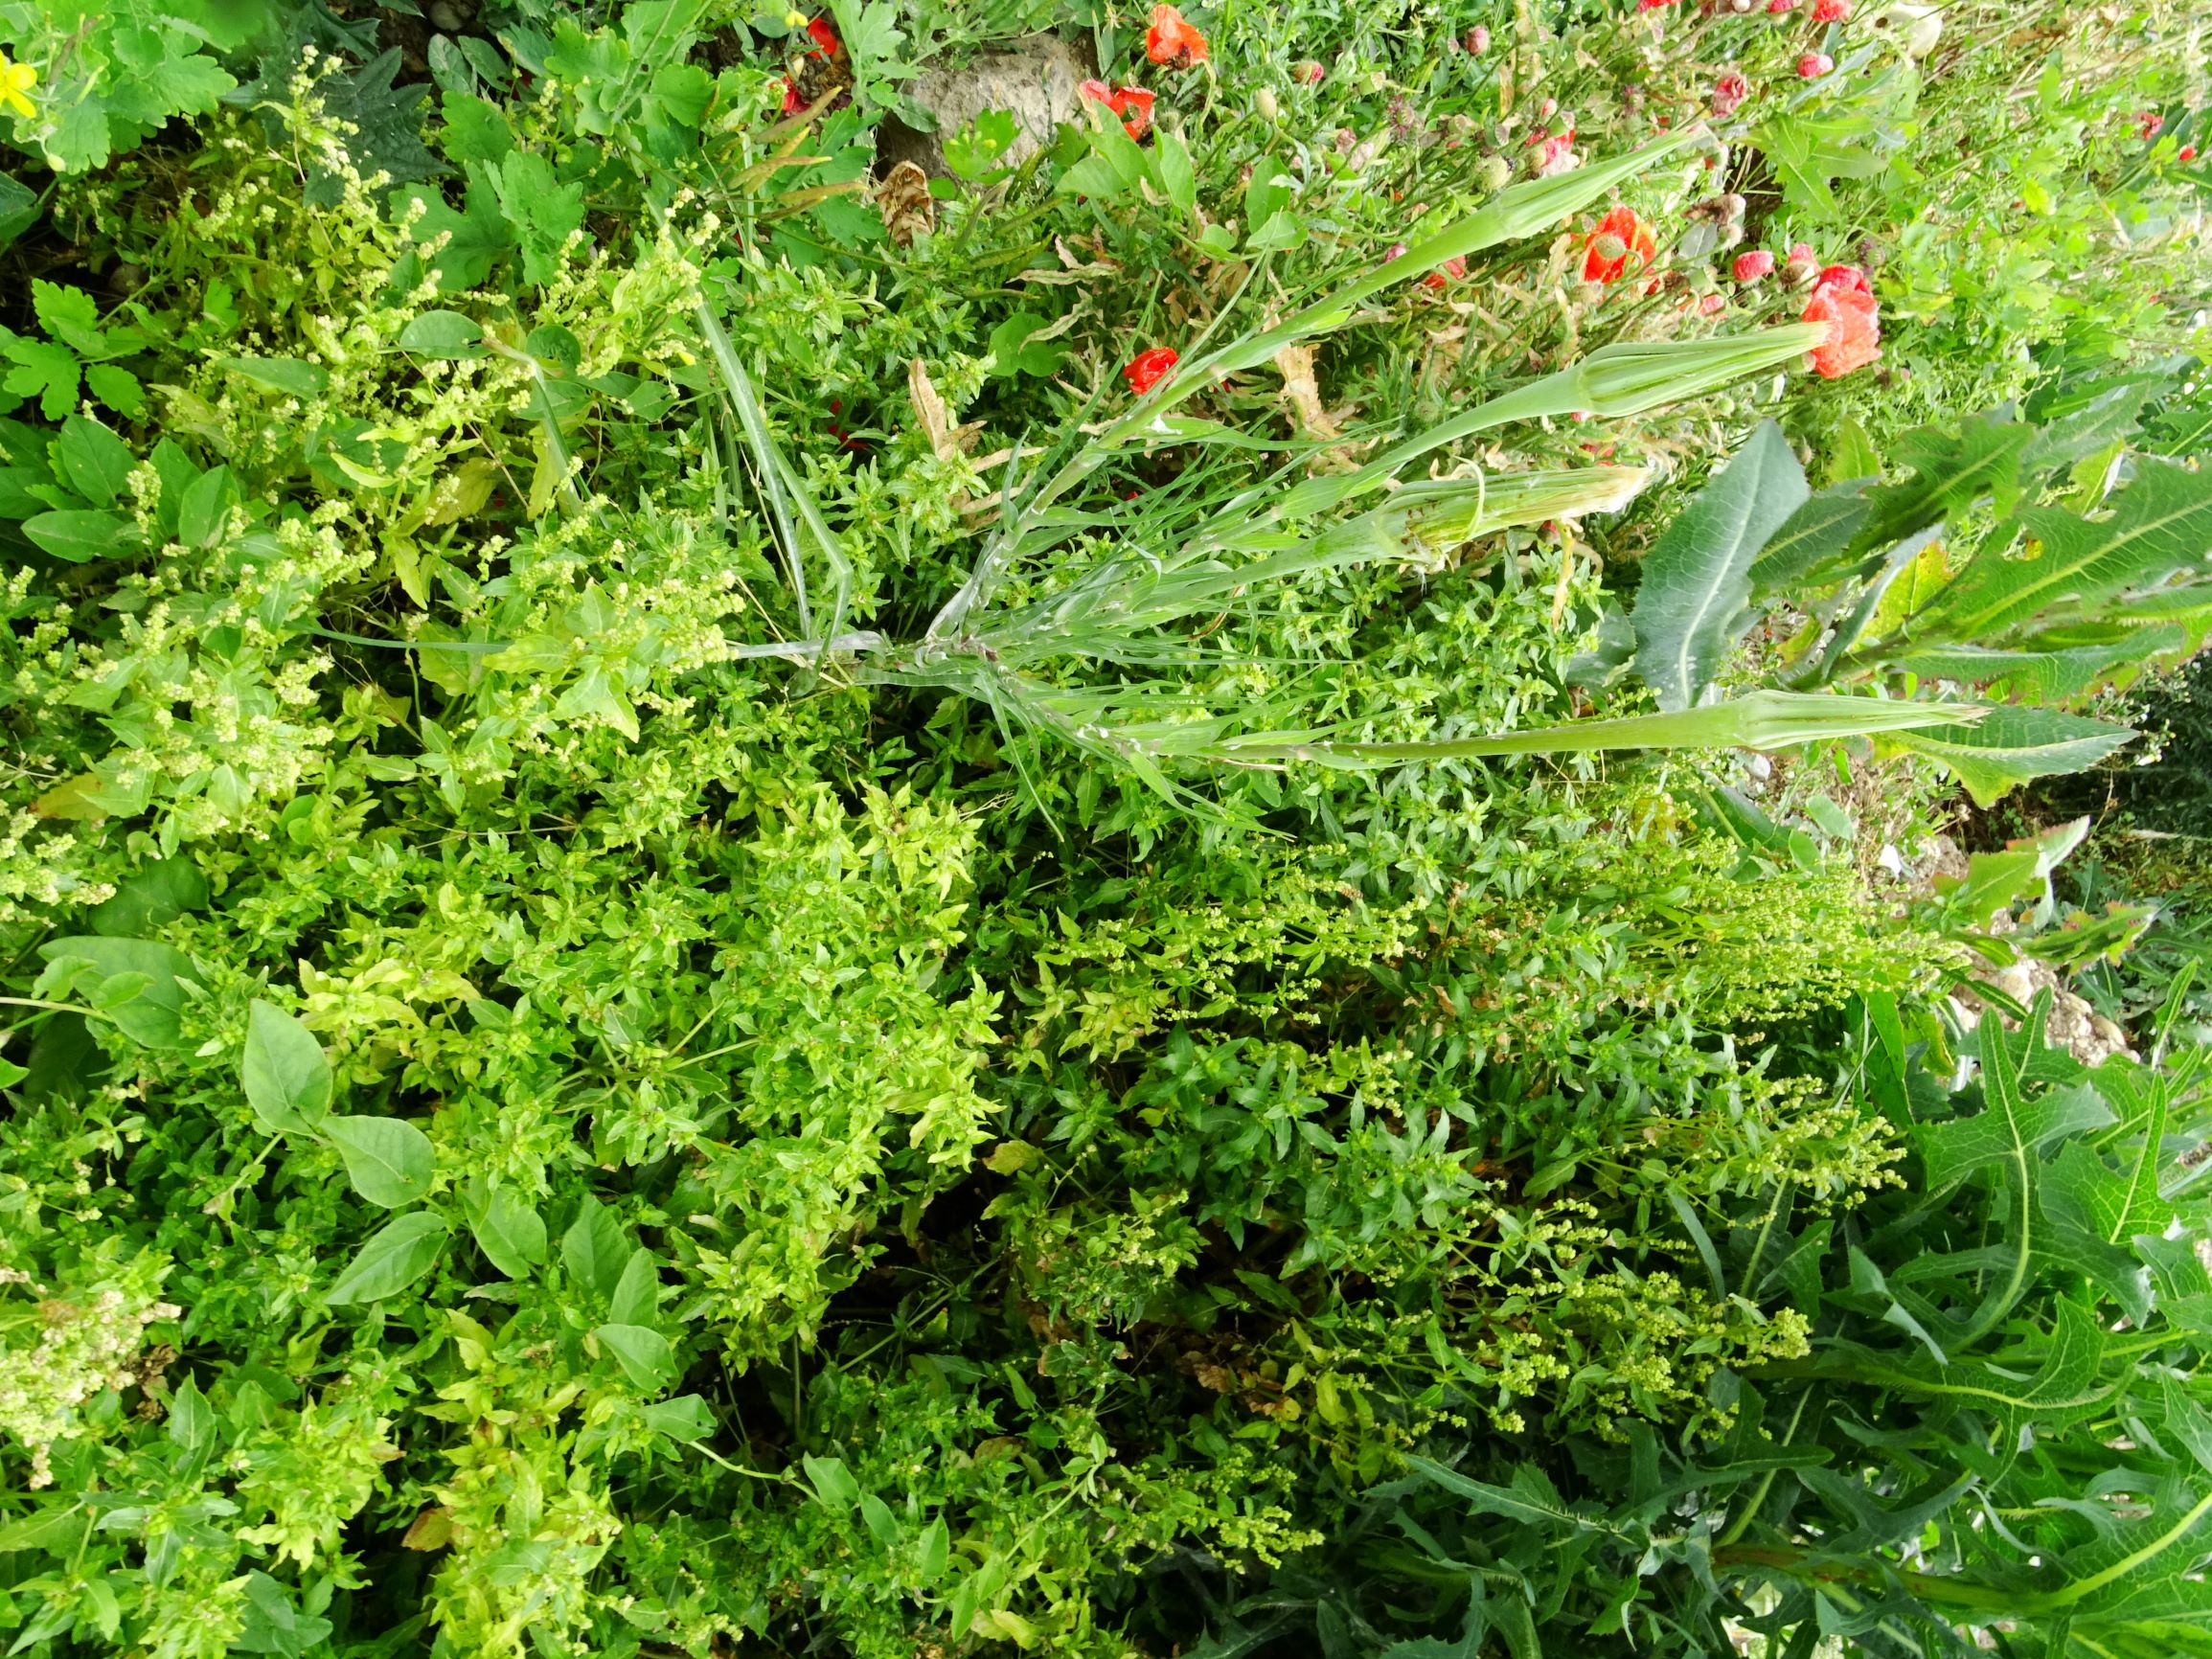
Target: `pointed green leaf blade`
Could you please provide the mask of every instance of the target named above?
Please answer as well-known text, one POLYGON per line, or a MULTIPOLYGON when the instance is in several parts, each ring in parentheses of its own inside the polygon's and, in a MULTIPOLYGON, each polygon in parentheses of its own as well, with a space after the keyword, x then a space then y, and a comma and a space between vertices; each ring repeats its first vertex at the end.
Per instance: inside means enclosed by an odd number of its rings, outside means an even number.
POLYGON ((1662 711, 1679 711, 1696 703, 1725 662, 1751 597, 1749 574, 1760 551, 1810 495, 1803 471, 1777 423, 1763 421, 1743 447, 1673 521, 1647 557, 1632 621, 1639 644, 1634 668, 1655 693, 1662 711))
POLYGON ((1947 766, 1979 806, 1990 806, 2016 784, 2038 777, 2084 771, 2137 736, 2132 729, 2043 709, 2007 706, 1993 709, 1974 725, 1931 726, 1888 735, 1883 740, 1896 748, 1921 754, 1947 766))

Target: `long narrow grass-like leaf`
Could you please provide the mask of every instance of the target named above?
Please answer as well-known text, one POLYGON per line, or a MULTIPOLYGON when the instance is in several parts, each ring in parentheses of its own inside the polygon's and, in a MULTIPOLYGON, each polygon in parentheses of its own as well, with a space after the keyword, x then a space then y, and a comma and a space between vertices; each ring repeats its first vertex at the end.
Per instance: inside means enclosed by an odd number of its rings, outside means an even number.
POLYGON ((1380 489, 1407 466, 1437 449, 1486 430, 1516 420, 1586 414, 1609 418, 1627 417, 1713 392, 1748 375, 1794 360, 1825 338, 1825 326, 1796 324, 1743 334, 1690 341, 1613 344, 1598 351, 1568 368, 1492 398, 1397 445, 1355 471, 1308 479, 1287 490, 1246 491, 1222 510, 1221 517, 1258 513, 1264 522, 1311 516, 1380 489))
POLYGON ((1819 740, 1898 732, 1937 725, 1967 725, 1987 713, 1979 705, 1892 702, 1832 694, 1758 692, 1731 700, 1684 711, 1562 724, 1477 738, 1399 742, 1342 741, 1325 738, 1291 742, 1229 739, 1213 751, 1220 759, 1274 762, 1301 761, 1350 768, 1363 768, 1420 761, 1664 748, 1741 747, 1771 751, 1819 740))

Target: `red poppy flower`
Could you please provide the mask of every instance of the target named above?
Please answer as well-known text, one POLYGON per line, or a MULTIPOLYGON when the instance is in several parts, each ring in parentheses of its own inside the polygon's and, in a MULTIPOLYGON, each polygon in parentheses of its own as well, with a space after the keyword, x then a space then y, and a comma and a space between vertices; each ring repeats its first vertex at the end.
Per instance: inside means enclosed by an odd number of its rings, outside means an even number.
POLYGON ((1582 277, 1588 282, 1611 283, 1623 276, 1632 257, 1639 265, 1648 264, 1655 255, 1655 240, 1652 227, 1630 210, 1623 206, 1607 213, 1586 239, 1582 277))
POLYGON ((817 44, 810 56, 828 55, 832 57, 843 57, 844 48, 832 23, 826 16, 813 18, 807 26, 807 32, 817 44))
POLYGON ((1131 86, 1109 87, 1103 80, 1083 80, 1079 89, 1083 96, 1106 105, 1117 116, 1122 118, 1125 129, 1132 140, 1143 141, 1152 130, 1152 109, 1156 95, 1147 90, 1131 86))
POLYGON ((1650 11, 1667 8, 1676 3, 1676 0, 1638 0, 1637 11, 1641 12, 1650 11))
POLYGON ((2192 162, 2198 154, 2197 147, 2193 145, 2184 145, 2178 149, 2177 157, 2178 161, 2184 163, 2192 162))
POLYGON ((1172 348, 1158 347, 1145 350, 1129 361, 1122 372, 1132 392, 1140 397, 1148 392, 1172 371, 1179 360, 1179 353, 1172 348))
POLYGON ((1768 0, 1767 10, 1769 14, 1785 14, 1794 10, 1797 0, 1768 0))
POLYGON ((1865 285, 1863 276, 1850 267, 1840 267, 1858 278, 1856 285, 1849 281, 1820 282, 1816 285, 1802 314, 1802 321, 1827 324, 1827 337, 1811 354, 1813 366, 1821 377, 1835 379, 1880 356, 1879 303, 1865 285))
POLYGON ((1801 78, 1809 80, 1820 78, 1832 72, 1835 67, 1835 59, 1825 53, 1811 52, 1803 55, 1797 59, 1796 70, 1801 78))
POLYGON ((782 114, 788 115, 802 111, 806 106, 800 98, 793 80, 787 75, 783 81, 782 114))
POLYGON ((1812 14, 1813 22, 1821 24, 1833 24, 1848 21, 1852 13, 1851 0, 1816 0, 1812 14))
POLYGON ((1711 99, 1711 109, 1715 116, 1724 118, 1732 114, 1749 96, 1750 88, 1747 80, 1741 73, 1731 70, 1719 77, 1714 84, 1711 99))
POLYGON ((1208 49, 1204 35, 1185 20, 1174 6, 1158 5, 1153 8, 1147 33, 1147 53, 1152 63, 1186 67, 1207 60, 1208 49))
POLYGON ((1740 284, 1747 284, 1761 280, 1771 273, 1776 265, 1772 253, 1764 249, 1746 251, 1737 256, 1732 266, 1733 279, 1740 284))
POLYGON ((1865 273, 1859 267, 1847 264, 1831 264, 1820 269, 1815 279, 1815 286, 1833 286, 1870 296, 1873 291, 1865 273))
POLYGON ((1429 272, 1423 279, 1425 285, 1434 291, 1442 292, 1447 286, 1448 282, 1463 280, 1466 274, 1466 259, 1461 256, 1454 256, 1436 269, 1429 272))

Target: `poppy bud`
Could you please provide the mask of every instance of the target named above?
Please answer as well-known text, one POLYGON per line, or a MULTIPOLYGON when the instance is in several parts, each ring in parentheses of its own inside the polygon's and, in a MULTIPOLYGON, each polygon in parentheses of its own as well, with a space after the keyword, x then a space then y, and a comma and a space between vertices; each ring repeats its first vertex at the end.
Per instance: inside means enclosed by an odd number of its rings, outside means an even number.
POLYGON ((1324 78, 1325 72, 1323 64, 1315 60, 1306 59, 1296 65, 1293 71, 1294 79, 1304 84, 1318 84, 1324 78))
POLYGON ((1483 157, 1477 168, 1477 179, 1485 190, 1494 192, 1502 189, 1510 182, 1512 175, 1512 167, 1502 156, 1493 154, 1483 157))
POLYGON ((1718 78, 1713 86, 1710 106, 1715 116, 1723 118, 1733 114, 1749 95, 1750 89, 1747 80, 1739 72, 1730 70, 1718 78))
POLYGON ((1832 72, 1835 66, 1834 58, 1826 54, 1814 52, 1802 55, 1797 60, 1796 71, 1801 78, 1809 80, 1820 78, 1832 72))
POLYGON ((1270 88, 1262 87, 1255 93, 1254 103, 1256 111, 1264 120, 1272 123, 1278 119, 1280 112, 1278 100, 1270 88))
POLYGON ((1464 48, 1470 55, 1480 56, 1488 52, 1491 42, 1491 33, 1486 26, 1478 24, 1468 30, 1463 39, 1464 48))
POLYGON ((1738 256, 1732 266, 1732 277, 1740 284, 1754 283, 1771 274, 1775 266, 1773 255, 1766 249, 1747 251, 1738 256))

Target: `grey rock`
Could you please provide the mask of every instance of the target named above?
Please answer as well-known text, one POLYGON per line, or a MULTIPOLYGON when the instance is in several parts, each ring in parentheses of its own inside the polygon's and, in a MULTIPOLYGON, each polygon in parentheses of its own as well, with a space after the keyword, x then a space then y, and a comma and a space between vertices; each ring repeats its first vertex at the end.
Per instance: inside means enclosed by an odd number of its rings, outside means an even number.
POLYGON ((883 123, 878 138, 878 170, 886 173, 901 161, 913 161, 930 175, 946 175, 942 143, 985 110, 1003 109, 1013 113, 1017 126, 1014 144, 1000 159, 1000 166, 1016 166, 1052 141, 1057 125, 1078 119, 1081 81, 1096 73, 1086 52, 1056 36, 1040 35, 1017 43, 1013 50, 981 56, 959 69, 928 69, 909 83, 909 97, 935 116, 937 131, 924 134, 892 117, 883 123))

